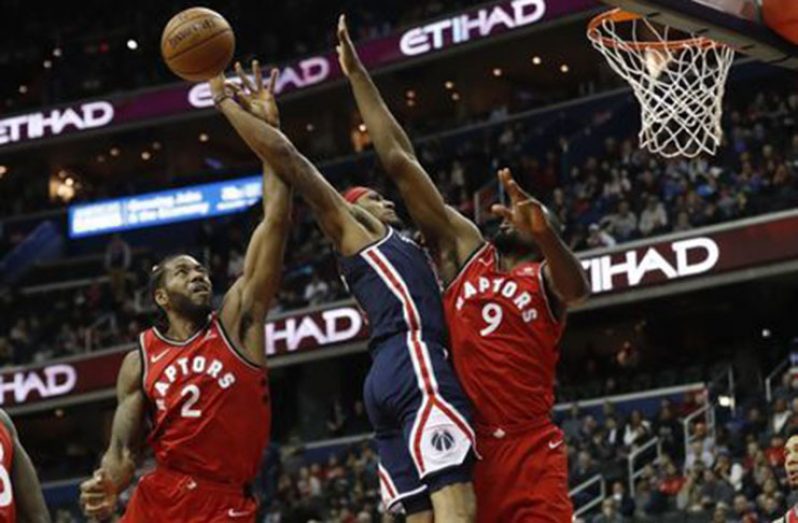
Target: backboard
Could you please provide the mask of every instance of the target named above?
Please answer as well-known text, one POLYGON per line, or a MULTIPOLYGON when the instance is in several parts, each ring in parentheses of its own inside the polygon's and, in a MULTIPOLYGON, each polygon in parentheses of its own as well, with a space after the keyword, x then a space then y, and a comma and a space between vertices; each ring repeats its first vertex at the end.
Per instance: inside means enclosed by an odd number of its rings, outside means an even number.
POLYGON ((603 0, 607 3, 646 17, 651 21, 673 27, 731 45, 740 52, 752 56, 760 61, 798 70, 798 46, 788 42, 772 31, 761 21, 759 0, 603 0))

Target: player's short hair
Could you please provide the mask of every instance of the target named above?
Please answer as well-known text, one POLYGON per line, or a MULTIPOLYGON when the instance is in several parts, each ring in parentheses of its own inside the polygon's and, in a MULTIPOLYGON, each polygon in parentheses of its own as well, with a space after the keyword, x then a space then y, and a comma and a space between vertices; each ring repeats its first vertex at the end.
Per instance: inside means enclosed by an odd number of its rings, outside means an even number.
POLYGON ((163 287, 166 273, 166 265, 171 261, 183 255, 185 255, 181 253, 167 255, 151 268, 148 283, 149 297, 155 307, 156 311, 154 321, 155 325, 162 329, 168 327, 168 317, 165 310, 159 305, 155 299, 155 292, 159 289, 163 287))

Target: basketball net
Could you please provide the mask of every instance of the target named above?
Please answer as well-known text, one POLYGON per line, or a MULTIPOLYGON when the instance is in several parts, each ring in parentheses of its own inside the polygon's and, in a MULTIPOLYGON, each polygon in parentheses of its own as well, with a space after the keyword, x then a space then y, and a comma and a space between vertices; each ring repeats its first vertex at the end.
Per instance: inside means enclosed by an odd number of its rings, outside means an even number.
POLYGON ((726 80, 734 57, 734 50, 725 45, 694 35, 686 39, 670 39, 671 27, 654 25, 644 17, 617 9, 597 15, 590 23, 587 34, 594 47, 604 55, 612 69, 629 83, 642 109, 640 139, 640 146, 664 157, 694 157, 704 153, 714 155, 722 139, 721 121, 726 80))

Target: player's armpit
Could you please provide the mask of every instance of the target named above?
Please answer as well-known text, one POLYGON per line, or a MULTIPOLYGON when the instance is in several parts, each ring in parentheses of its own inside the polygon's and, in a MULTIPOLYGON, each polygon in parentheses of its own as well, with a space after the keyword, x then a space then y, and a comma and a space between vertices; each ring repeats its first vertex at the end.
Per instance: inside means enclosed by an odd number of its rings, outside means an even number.
POLYGON ((263 192, 264 196, 264 217, 255 229, 250 239, 245 258, 243 274, 228 291, 225 297, 219 314, 221 323, 238 350, 242 351, 247 359, 261 366, 265 365, 263 324, 270 305, 280 285, 286 241, 290 230, 291 214, 291 189, 277 176, 272 172, 268 164, 264 164, 263 192))
POLYGON ((449 241, 439 243, 436 247, 438 255, 441 259, 439 265, 439 272, 446 286, 455 278, 472 257, 485 243, 483 235, 474 223, 449 205, 445 208, 452 232, 449 241))

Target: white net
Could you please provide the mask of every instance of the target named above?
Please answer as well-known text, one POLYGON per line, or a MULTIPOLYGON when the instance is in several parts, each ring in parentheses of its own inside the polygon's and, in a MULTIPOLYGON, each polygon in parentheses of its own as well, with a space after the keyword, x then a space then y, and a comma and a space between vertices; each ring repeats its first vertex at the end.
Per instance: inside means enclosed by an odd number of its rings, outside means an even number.
POLYGON ((666 26, 658 26, 643 18, 617 9, 599 16, 592 21, 587 34, 594 47, 604 55, 612 68, 629 83, 642 108, 640 139, 640 146, 665 157, 694 157, 704 153, 714 155, 722 139, 721 121, 726 80, 734 57, 733 49, 705 38, 695 36, 673 40, 668 39, 678 32, 666 26))

